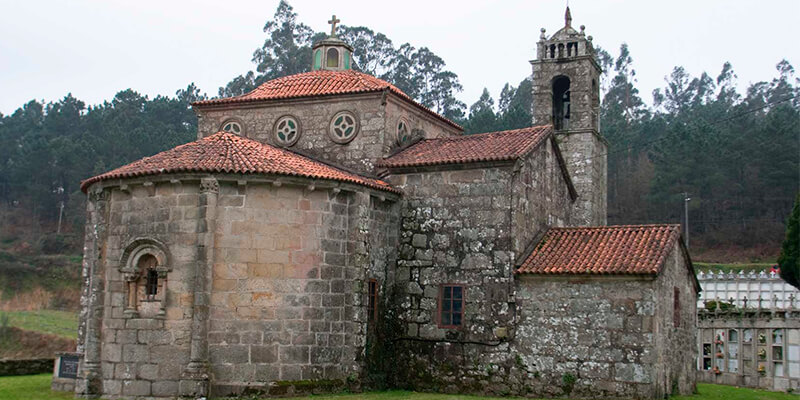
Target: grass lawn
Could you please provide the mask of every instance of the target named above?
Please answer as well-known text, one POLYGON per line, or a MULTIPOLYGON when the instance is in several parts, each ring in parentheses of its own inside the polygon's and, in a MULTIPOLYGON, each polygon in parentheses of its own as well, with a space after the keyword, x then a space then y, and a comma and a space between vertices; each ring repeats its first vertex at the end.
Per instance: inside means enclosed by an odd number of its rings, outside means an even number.
POLYGON ((48 310, 41 310, 37 311, 19 311, 1 312, 9 316, 9 325, 15 327, 26 330, 56 335, 72 339, 77 339, 78 316, 77 312, 71 312, 48 310))
MULTIPOLYGON (((73 399, 73 393, 50 392, 50 374, 41 374, 41 375, 6 377, 0 377, 0 400, 33 400, 56 399, 73 399)), ((679 396, 670 398, 676 400, 795 400, 796 396, 792 394, 757 390, 710 384, 698 384, 698 394, 690 396, 679 396)), ((467 400, 498 399, 491 397, 456 395, 448 395, 399 391, 387 391, 358 394, 347 394, 309 397, 314 400, 393 400, 397 399, 418 400, 467 400)))
POLYGON ((41 374, 39 375, 0 377, 0 399, 5 400, 34 400, 57 399, 73 399, 75 395, 71 393, 53 392, 50 389, 51 374, 41 374))

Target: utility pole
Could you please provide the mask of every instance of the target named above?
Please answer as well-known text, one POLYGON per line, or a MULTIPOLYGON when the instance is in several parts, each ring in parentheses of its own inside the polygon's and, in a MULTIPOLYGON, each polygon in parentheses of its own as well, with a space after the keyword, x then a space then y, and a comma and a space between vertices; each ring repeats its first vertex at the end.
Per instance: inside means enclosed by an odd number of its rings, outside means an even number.
POLYGON ((685 243, 688 250, 689 247, 689 223, 688 204, 691 199, 687 192, 683 192, 684 202, 684 231, 685 243))
POLYGON ((62 216, 64 207, 64 203, 62 200, 59 205, 59 217, 58 221, 57 234, 60 234, 61 227, 62 221, 62 216))

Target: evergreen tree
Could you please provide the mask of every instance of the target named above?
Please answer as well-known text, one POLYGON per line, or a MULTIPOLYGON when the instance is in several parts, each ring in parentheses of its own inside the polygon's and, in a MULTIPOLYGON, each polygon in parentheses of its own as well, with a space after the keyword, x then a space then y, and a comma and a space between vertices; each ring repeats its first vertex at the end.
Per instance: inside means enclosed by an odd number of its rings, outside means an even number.
POLYGON ((786 230, 786 235, 782 245, 780 256, 777 260, 780 267, 780 275, 786 282, 799 289, 800 289, 800 194, 798 194, 795 200, 794 206, 788 220, 786 230))
POLYGON ((482 133, 496 131, 498 126, 497 116, 494 111, 494 101, 489 92, 485 87, 481 96, 477 102, 470 106, 470 110, 469 119, 465 127, 465 133, 467 134, 482 133))

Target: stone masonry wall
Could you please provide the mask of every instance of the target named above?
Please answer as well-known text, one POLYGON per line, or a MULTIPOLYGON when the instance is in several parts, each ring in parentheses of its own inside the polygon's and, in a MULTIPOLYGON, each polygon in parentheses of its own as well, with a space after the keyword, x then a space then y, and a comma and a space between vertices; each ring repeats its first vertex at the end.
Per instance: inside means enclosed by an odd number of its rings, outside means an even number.
POLYGON ((525 390, 539 395, 552 396, 568 395, 574 397, 651 397, 653 393, 654 374, 653 365, 657 356, 654 350, 654 317, 655 305, 653 280, 617 279, 611 277, 589 278, 573 277, 565 278, 524 275, 519 277, 517 295, 518 325, 513 350, 518 356, 522 384, 525 390))
POLYGON ((462 135, 462 132, 452 126, 441 121, 411 105, 390 95, 386 105, 385 132, 385 138, 384 147, 388 152, 397 148, 397 132, 398 124, 401 118, 405 119, 408 124, 409 132, 414 138, 419 137, 423 137, 427 139, 462 135))
POLYGON ((571 212, 570 226, 596 226, 607 225, 607 146, 604 140, 591 131, 557 133, 557 139, 570 175, 578 195, 571 212))
MULTIPOLYGON (((76 392, 108 396, 139 396, 168 397, 206 393, 213 395, 238 394, 245 390, 270 391, 271 383, 286 389, 280 382, 315 381, 334 388, 361 382, 366 376, 367 278, 386 282, 396 253, 397 213, 395 197, 344 188, 315 188, 290 182, 278 184, 267 181, 203 179, 203 185, 189 177, 155 182, 137 179, 91 194, 90 209, 92 227, 86 233, 99 243, 98 272, 89 267, 86 274, 103 278, 101 310, 87 313, 82 345, 88 361, 81 366, 88 378, 78 381, 76 392), (153 240, 164 245, 170 270, 166 275, 166 297, 163 301, 164 315, 131 315, 126 308, 128 300, 123 254, 141 240, 153 240), (100 381, 90 378, 96 362, 100 381), (94 235, 101 225, 106 234, 94 235)), ((91 263, 95 253, 87 252, 86 259, 91 263)))
POLYGON ((578 196, 571 214, 570 226, 590 226, 605 225, 607 218, 606 194, 607 190, 607 146, 599 133, 599 79, 600 69, 592 56, 580 56, 561 59, 536 60, 532 62, 533 120, 534 125, 552 124, 553 104, 553 80, 562 75, 570 80, 570 116, 568 129, 558 131, 558 142, 578 196))
POLYGON ((309 380, 344 380, 362 374, 365 336, 365 312, 361 309, 365 268, 350 261, 355 238, 350 228, 358 225, 350 211, 360 202, 355 201, 361 194, 323 190, 310 191, 300 186, 275 186, 253 183, 243 186, 222 184, 218 209, 217 230, 209 332, 209 356, 213 374, 212 395, 240 394, 245 388, 266 390, 271 382, 309 380))
POLYGON ((561 169, 554 149, 555 143, 549 140, 536 149, 521 162, 521 167, 512 187, 513 230, 512 235, 516 254, 521 254, 525 251, 550 227, 559 227, 566 226, 569 221, 572 202, 567 183, 561 169))
POLYGON ((222 129, 223 124, 230 119, 240 122, 244 131, 243 136, 265 143, 277 146, 274 135, 274 126, 278 119, 286 115, 293 115, 301 127, 301 134, 297 142, 290 149, 308 153, 320 160, 332 162, 352 169, 372 173, 374 162, 386 154, 384 133, 385 121, 385 111, 380 92, 362 95, 338 96, 325 99, 305 100, 289 100, 278 102, 261 103, 244 107, 240 105, 229 108, 210 108, 198 109, 198 138, 206 137, 222 129), (359 120, 360 128, 354 139, 346 144, 338 144, 329 137, 328 131, 331 120, 336 113, 347 110, 353 112, 359 120))
POLYGON ((395 326, 390 341, 392 356, 391 382, 395 387, 448 392, 504 392, 504 387, 491 387, 491 375, 499 372, 495 366, 509 358, 508 347, 502 340, 507 334, 513 315, 508 303, 512 297, 514 255, 511 241, 510 196, 513 165, 500 166, 470 165, 470 169, 433 170, 391 175, 389 180, 404 191, 401 212, 400 252, 398 257, 393 297, 395 326), (464 324, 459 330, 439 327, 438 303, 441 284, 464 284, 464 324))
POLYGON ((199 219, 197 210, 199 187, 197 183, 174 184, 168 182, 148 185, 132 185, 127 190, 111 189, 107 239, 103 242, 105 279, 104 308, 102 314, 102 345, 101 349, 102 393, 106 396, 173 396, 178 394, 178 384, 183 369, 188 362, 191 324, 191 290, 195 265, 199 219), (124 247, 142 236, 152 238, 166 244, 170 255, 169 262, 173 270, 168 275, 165 318, 130 318, 123 314, 126 299, 125 280, 119 269, 124 247))
POLYGON ((695 392, 696 375, 694 371, 698 354, 696 347, 687 345, 687 343, 696 343, 697 329, 697 292, 695 288, 694 272, 687 265, 681 244, 676 243, 670 253, 660 276, 655 285, 655 296, 662 301, 656 302, 655 318, 655 350, 657 357, 654 373, 656 397, 667 395, 689 395, 695 392), (675 323, 675 306, 674 297, 676 287, 678 290, 679 302, 678 327, 675 323))

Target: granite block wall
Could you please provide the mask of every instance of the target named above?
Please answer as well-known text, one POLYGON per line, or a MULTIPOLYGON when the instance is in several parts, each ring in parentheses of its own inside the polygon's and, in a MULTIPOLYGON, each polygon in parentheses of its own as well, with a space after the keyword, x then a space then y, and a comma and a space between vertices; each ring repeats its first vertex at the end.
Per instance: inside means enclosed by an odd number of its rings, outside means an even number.
MULTIPOLYGON (((101 393, 107 397, 233 395, 255 390, 272 393, 279 382, 314 381, 333 387, 357 384, 367 375, 366 335, 378 327, 368 327, 366 308, 369 278, 385 283, 396 255, 397 225, 396 202, 391 196, 338 188, 316 188, 312 185, 205 178, 198 180, 184 178, 152 182, 140 180, 100 190, 91 202, 88 235, 91 248, 100 248, 99 256, 86 272, 102 279, 88 281, 85 293, 100 293, 102 306, 83 317, 85 330, 81 344, 85 360, 82 372, 99 376, 79 378, 75 390, 80 394, 101 393), (131 308, 131 274, 125 261, 131 248, 152 243, 163 249, 163 262, 168 265, 156 301, 138 298, 131 308)), ((98 300, 87 295, 87 305, 98 300)), ((94 260, 93 253, 87 252, 86 260, 94 260)))
POLYGON ((374 163, 386 153, 384 133, 385 121, 385 110, 380 92, 360 95, 344 96, 329 99, 299 100, 288 100, 279 102, 254 104, 246 107, 239 106, 226 108, 218 107, 196 109, 198 116, 198 138, 206 137, 221 130, 224 123, 230 120, 240 122, 244 131, 242 135, 251 139, 277 146, 273 128, 278 119, 286 115, 294 116, 300 126, 301 133, 297 142, 289 148, 312 155, 318 160, 327 161, 362 172, 372 172, 374 163), (360 128, 354 139, 346 144, 338 144, 329 137, 328 131, 331 120, 336 113, 347 110, 353 112, 357 117, 360 128))
POLYGON ((487 367, 508 358, 508 346, 502 342, 513 319, 512 301, 514 286, 512 272, 515 257, 511 237, 510 193, 513 173, 513 165, 493 166, 480 165, 469 169, 444 169, 394 174, 388 178, 405 192, 401 207, 400 245, 392 300, 396 325, 390 340, 394 366, 392 384, 397 387, 450 392, 483 392, 487 383, 487 367), (438 310, 441 286, 445 284, 464 284, 464 302, 463 327, 446 328, 440 323, 438 310))

